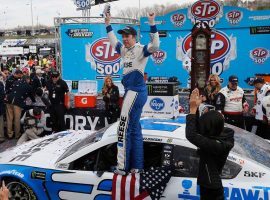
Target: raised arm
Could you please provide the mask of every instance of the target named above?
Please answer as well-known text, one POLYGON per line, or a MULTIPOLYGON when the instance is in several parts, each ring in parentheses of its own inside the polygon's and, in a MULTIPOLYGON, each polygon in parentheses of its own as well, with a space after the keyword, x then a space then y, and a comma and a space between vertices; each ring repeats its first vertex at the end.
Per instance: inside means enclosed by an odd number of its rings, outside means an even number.
POLYGON ((111 19, 111 17, 110 13, 106 13, 105 21, 107 34, 111 45, 117 52, 118 53, 120 54, 120 52, 122 45, 117 39, 113 31, 112 27, 110 23, 111 19))
POLYGON ((149 45, 145 45, 144 50, 144 55, 145 57, 150 55, 159 49, 160 42, 159 38, 159 34, 157 30, 157 28, 155 24, 155 14, 153 13, 149 14, 148 15, 149 22, 150 28, 150 35, 151 41, 147 44, 149 45))

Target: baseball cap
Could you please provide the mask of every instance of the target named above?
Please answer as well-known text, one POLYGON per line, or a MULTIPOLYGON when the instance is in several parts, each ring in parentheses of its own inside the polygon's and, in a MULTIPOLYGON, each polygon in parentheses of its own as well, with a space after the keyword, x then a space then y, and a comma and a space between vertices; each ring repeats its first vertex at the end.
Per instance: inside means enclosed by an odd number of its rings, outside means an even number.
POLYGON ((137 31, 132 27, 131 26, 127 26, 123 29, 121 29, 116 32, 119 34, 126 34, 137 35, 137 31))
POLYGON ((256 77, 253 82, 253 84, 262 83, 264 83, 265 82, 263 78, 261 77, 256 77))
POLYGON ((37 69, 36 72, 36 74, 41 74, 45 72, 40 69, 37 69))
POLYGON ((236 83, 238 83, 238 77, 234 75, 231 75, 229 78, 229 82, 236 83))
POLYGON ((21 70, 17 69, 14 73, 15 74, 23 74, 21 70))
POLYGON ((57 77, 61 74, 57 71, 52 71, 51 75, 53 76, 51 77, 57 77))

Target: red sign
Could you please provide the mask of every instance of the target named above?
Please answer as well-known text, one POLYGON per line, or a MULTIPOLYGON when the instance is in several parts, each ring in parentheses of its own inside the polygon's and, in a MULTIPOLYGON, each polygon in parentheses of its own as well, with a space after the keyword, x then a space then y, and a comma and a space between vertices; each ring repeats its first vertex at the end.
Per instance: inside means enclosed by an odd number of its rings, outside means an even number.
POLYGON ((197 1, 192 5, 191 10, 192 15, 197 19, 212 19, 216 17, 219 14, 220 10, 220 5, 215 1, 197 1))

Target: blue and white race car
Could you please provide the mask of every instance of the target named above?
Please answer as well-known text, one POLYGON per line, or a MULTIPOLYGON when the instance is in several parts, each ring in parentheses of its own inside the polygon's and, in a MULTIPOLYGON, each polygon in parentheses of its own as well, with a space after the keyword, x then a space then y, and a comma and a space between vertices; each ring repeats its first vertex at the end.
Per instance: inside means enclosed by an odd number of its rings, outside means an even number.
MULTIPOLYGON (((31 200, 50 200, 64 199, 68 200, 111 199, 112 187, 113 170, 116 165, 117 149, 116 147, 117 141, 116 133, 118 122, 108 127, 96 132, 84 131, 68 131, 62 132, 26 143, 8 150, 0 154, 0 179, 5 180, 10 192, 10 199, 31 200)), ((185 137, 185 115, 174 120, 168 119, 158 119, 142 118, 141 121, 143 131, 145 158, 145 168, 158 167, 162 165, 164 157, 164 147, 170 145, 173 149, 172 157, 173 155, 172 163, 176 168, 162 196, 162 199, 199 199, 199 192, 196 180, 199 159, 196 151, 196 147, 187 141, 185 137)), ((222 174, 224 189, 225 200, 270 200, 270 144, 257 136, 237 128, 233 127, 235 131, 235 145, 228 158, 222 174)))

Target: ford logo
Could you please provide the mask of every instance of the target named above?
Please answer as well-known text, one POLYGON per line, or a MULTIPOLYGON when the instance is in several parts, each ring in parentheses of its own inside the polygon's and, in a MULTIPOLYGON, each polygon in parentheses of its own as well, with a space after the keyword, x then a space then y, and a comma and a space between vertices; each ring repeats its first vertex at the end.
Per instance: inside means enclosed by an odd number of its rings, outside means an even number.
POLYGON ((157 111, 161 111, 165 106, 165 104, 163 100, 159 98, 155 98, 150 101, 150 106, 153 110, 157 111))

